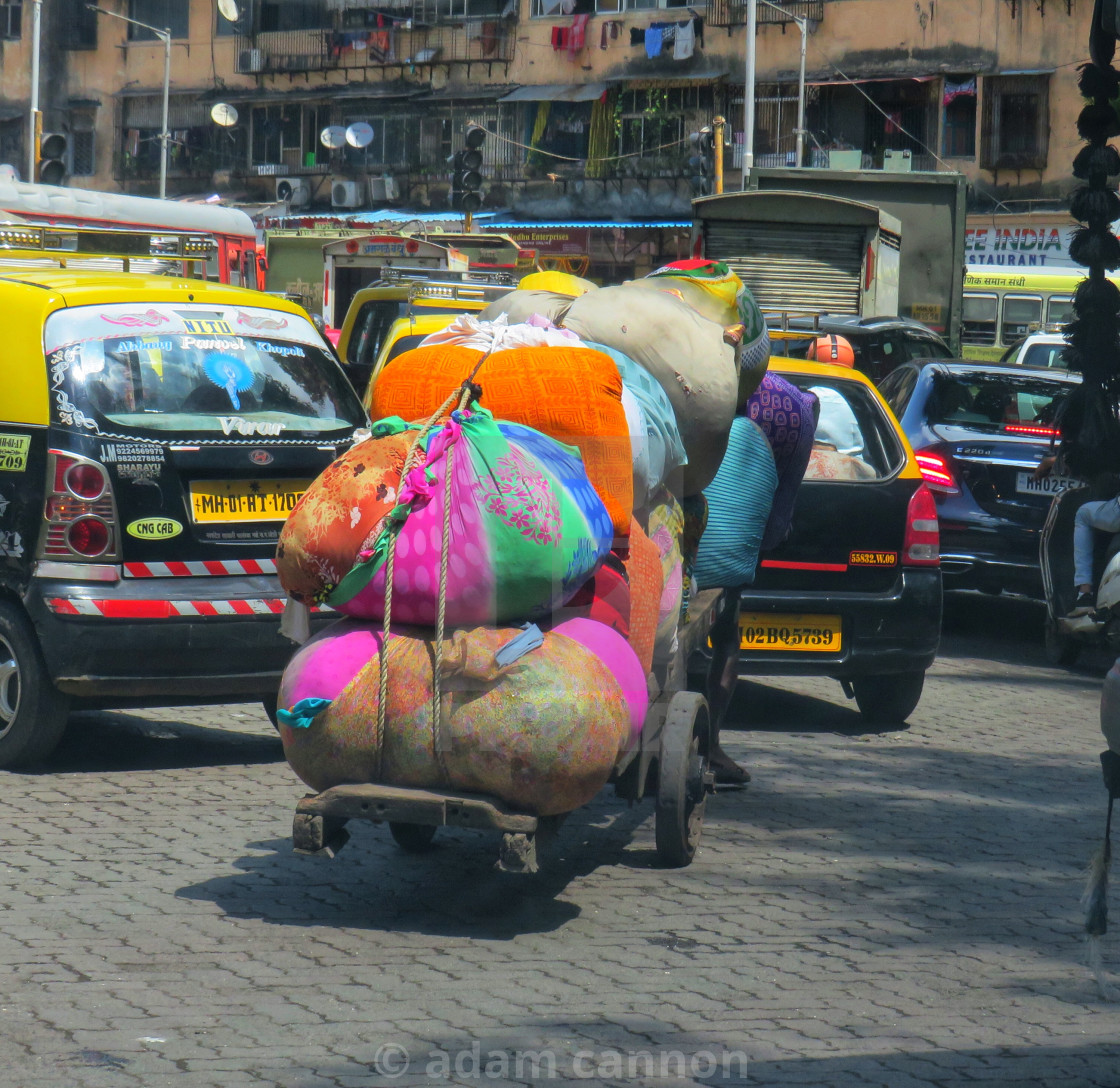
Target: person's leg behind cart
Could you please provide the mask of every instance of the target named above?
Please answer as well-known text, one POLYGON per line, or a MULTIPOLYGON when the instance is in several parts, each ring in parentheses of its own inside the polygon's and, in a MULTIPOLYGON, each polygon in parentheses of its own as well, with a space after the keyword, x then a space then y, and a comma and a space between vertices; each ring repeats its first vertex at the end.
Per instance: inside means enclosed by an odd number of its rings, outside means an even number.
POLYGON ((722 723, 737 686, 740 656, 739 616, 740 612, 740 592, 738 588, 725 590, 721 602, 720 612, 709 633, 712 648, 705 693, 709 704, 711 724, 711 743, 709 762, 717 783, 728 785, 744 784, 750 781, 750 774, 723 751, 719 739, 722 723))

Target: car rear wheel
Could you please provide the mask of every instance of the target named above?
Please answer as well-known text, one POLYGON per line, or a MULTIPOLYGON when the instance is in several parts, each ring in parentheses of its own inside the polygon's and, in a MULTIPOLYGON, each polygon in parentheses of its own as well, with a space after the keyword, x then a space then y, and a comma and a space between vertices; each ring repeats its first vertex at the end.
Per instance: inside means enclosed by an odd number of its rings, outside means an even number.
POLYGON ((19 607, 7 601, 0 601, 0 769, 19 767, 45 759, 54 750, 64 733, 68 714, 68 699, 54 688, 31 625, 19 607))
POLYGON ((871 724, 888 724, 904 722, 917 706, 923 691, 925 672, 919 671, 902 673, 860 677, 852 681, 854 696, 863 718, 871 724))

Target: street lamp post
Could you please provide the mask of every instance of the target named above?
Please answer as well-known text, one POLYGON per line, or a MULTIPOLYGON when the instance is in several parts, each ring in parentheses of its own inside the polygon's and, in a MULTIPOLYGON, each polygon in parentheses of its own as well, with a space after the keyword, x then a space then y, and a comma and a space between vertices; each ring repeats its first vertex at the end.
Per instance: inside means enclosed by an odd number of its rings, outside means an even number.
POLYGON ((746 190, 749 171, 753 166, 756 65, 757 4, 760 2, 786 16, 796 23, 800 32, 798 111, 796 133, 796 165, 801 168, 804 163, 806 57, 809 17, 794 14, 771 0, 748 0, 745 58, 744 117, 744 147, 742 169, 742 188, 746 190))
POLYGON ((161 199, 166 198, 166 185, 170 137, 169 126, 169 96, 171 45, 171 34, 169 28, 160 29, 151 25, 103 8, 93 4, 87 4, 86 7, 94 11, 140 27, 149 31, 162 41, 164 48, 164 68, 162 102, 162 126, 159 138, 161 147, 159 194, 161 199))
POLYGON ((42 0, 32 0, 32 47, 30 101, 28 163, 27 181, 35 182, 41 134, 41 123, 39 107, 41 18, 42 0))

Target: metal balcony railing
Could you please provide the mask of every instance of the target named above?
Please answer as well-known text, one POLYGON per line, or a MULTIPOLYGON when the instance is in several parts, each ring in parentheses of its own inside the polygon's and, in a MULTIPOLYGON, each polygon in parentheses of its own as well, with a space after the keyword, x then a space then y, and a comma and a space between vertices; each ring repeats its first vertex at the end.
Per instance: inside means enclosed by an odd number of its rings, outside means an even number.
POLYGON ((389 66, 512 61, 515 40, 514 25, 502 19, 471 18, 453 22, 420 23, 412 20, 389 21, 382 27, 353 27, 339 22, 332 28, 260 32, 239 37, 237 69, 240 73, 267 74, 339 70, 353 70, 389 66))
MULTIPOLYGON (((757 19, 759 24, 782 24, 792 22, 799 18, 821 21, 824 16, 824 0, 791 0, 787 2, 775 0, 776 7, 763 0, 758 0, 757 19)), ((747 21, 747 0, 708 0, 707 25, 715 27, 731 27, 745 25, 747 21)))

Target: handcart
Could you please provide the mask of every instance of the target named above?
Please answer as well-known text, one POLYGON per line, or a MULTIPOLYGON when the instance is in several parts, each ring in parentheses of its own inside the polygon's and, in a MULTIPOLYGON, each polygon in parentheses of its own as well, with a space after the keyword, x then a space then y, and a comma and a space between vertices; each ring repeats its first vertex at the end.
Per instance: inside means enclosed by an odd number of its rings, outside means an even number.
MULTIPOLYGON (((707 795, 714 790, 714 776, 707 765, 712 733, 705 697, 686 689, 689 658, 706 647, 708 635, 720 608, 721 590, 703 591, 690 601, 687 620, 679 626, 677 651, 669 663, 654 668, 650 687, 659 693, 653 698, 639 739, 618 759, 609 780, 618 796, 632 802, 655 796, 655 837, 658 859, 668 867, 684 867, 692 861, 700 839, 707 795)), ((538 871, 537 843, 555 833, 565 816, 537 817, 484 794, 370 784, 345 784, 305 797, 298 803, 293 823, 293 843, 296 853, 332 857, 348 841, 347 821, 358 819, 387 824, 394 839, 405 851, 418 852, 428 849, 439 826, 492 830, 501 833, 498 867, 505 872, 530 873, 538 871)))

